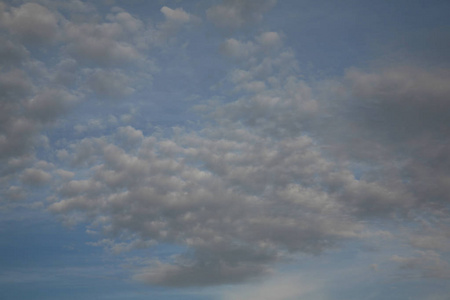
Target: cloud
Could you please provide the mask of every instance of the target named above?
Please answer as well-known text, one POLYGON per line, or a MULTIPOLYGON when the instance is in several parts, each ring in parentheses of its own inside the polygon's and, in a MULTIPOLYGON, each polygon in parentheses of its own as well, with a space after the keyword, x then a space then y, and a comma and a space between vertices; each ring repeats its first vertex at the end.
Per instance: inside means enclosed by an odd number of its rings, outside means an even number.
POLYGON ((275 32, 265 32, 256 38, 256 39, 261 46, 267 49, 278 48, 282 46, 282 39, 279 33, 275 32))
MULTIPOLYGON (((434 203, 438 205, 444 201, 448 192, 448 173, 450 166, 447 146, 450 129, 446 120, 450 117, 448 111, 450 92, 448 88, 450 81, 449 73, 444 70, 413 67, 392 66, 370 72, 353 69, 346 72, 344 89, 350 93, 340 104, 341 118, 336 118, 325 127, 324 136, 330 147, 338 155, 354 161, 366 163, 372 171, 371 176, 383 177, 387 183, 387 178, 397 186, 402 186, 407 190, 412 203, 416 202, 417 206, 427 203, 434 203), (339 141, 332 136, 339 137, 339 141)), ((332 114, 340 114, 336 109, 331 109, 332 114)))
POLYGON ((30 43, 39 44, 51 42, 57 37, 59 28, 57 17, 45 7, 36 3, 26 3, 17 8, 11 8, 11 10, 3 12, 2 22, 13 34, 18 35, 20 39, 26 43, 30 43))
POLYGON ((240 282, 256 275, 268 274, 268 269, 262 265, 251 263, 238 263, 228 264, 230 263, 211 260, 190 262, 186 265, 180 264, 159 264, 154 267, 143 269, 133 277, 134 279, 150 284, 165 286, 185 287, 194 286, 209 286, 227 283, 231 284, 240 282))
MULTIPOLYGON (((316 82, 304 78, 293 50, 285 46, 283 32, 267 31, 246 39, 241 36, 224 40, 218 51, 230 59, 230 69, 222 83, 224 103, 212 103, 206 109, 208 116, 191 128, 151 132, 146 126, 125 126, 114 129, 119 120, 126 123, 141 116, 139 108, 123 115, 123 105, 141 105, 143 100, 130 97, 119 106, 96 101, 100 98, 120 98, 139 94, 140 83, 150 78, 151 49, 165 44, 181 30, 200 23, 200 19, 181 8, 161 7, 164 21, 154 26, 117 7, 92 19, 83 15, 94 7, 73 0, 67 8, 30 3, 2 10, 4 34, 0 40, 0 59, 5 66, 0 75, 0 180, 9 201, 23 199, 30 187, 51 186, 49 210, 70 224, 80 221, 101 233, 101 240, 95 243, 117 253, 161 245, 174 246, 178 252, 170 257, 158 258, 135 269, 134 279, 150 284, 177 287, 235 284, 273 275, 277 266, 301 255, 320 255, 348 240, 370 236, 372 222, 404 219, 417 225, 419 217, 435 218, 440 226, 403 237, 410 247, 423 250, 415 258, 403 255, 391 257, 404 269, 428 278, 448 278, 447 261, 438 252, 448 250, 444 211, 449 192, 449 115, 450 77, 446 70, 409 66, 393 66, 371 69, 349 68, 341 78, 316 82), (48 154, 49 160, 60 158, 58 167, 35 163, 40 135, 81 103, 87 104, 78 111, 79 122, 66 121, 51 138, 42 139, 59 150, 48 154), (56 53, 57 63, 24 46, 38 41, 48 45, 48 53, 56 53), (105 109, 111 120, 110 125, 97 116, 94 107, 105 109), (79 14, 69 20, 57 13, 57 8, 79 14), (74 129, 77 140, 66 139, 65 128, 74 129), (95 138, 88 135, 95 128, 95 138)), ((220 28, 230 32, 261 20, 276 1, 225 1, 206 10, 207 18, 220 28)), ((227 293, 224 299, 262 298, 295 299, 308 294, 308 288, 295 282, 304 278, 284 278, 268 281, 266 286, 256 284, 237 293, 227 293)))
POLYGON ((16 69, 0 74, 0 104, 1 108, 0 113, 1 117, 0 120, 0 148, 1 158, 9 158, 14 156, 23 154, 27 151, 33 135, 36 132, 32 121, 24 117, 21 113, 24 103, 23 98, 29 95, 32 89, 32 85, 28 77, 21 71, 16 69))
POLYGON ((115 98, 122 98, 131 94, 135 91, 130 85, 130 79, 124 74, 120 71, 116 70, 108 70, 96 69, 93 73, 88 80, 88 85, 92 91, 96 94, 101 97, 117 99, 115 98))
POLYGON ((0 37, 0 64, 4 66, 13 66, 18 64, 24 61, 29 55, 29 53, 23 45, 17 44, 11 41, 4 38, 5 37, 0 37))
POLYGON ((272 264, 294 253, 318 254, 333 246, 339 240, 357 237, 363 226, 343 217, 342 207, 334 198, 310 186, 315 175, 328 172, 327 163, 314 148, 311 140, 305 137, 287 139, 277 143, 270 139, 255 135, 244 129, 237 129, 237 136, 229 135, 233 130, 225 132, 217 139, 217 132, 212 131, 203 137, 193 133, 181 136, 179 141, 158 140, 151 136, 145 137, 132 127, 120 128, 116 136, 121 139, 136 136, 139 143, 131 152, 119 146, 121 141, 113 143, 100 139, 86 139, 72 146, 74 163, 81 166, 88 163, 91 176, 83 180, 72 180, 62 185, 58 192, 59 200, 50 206, 50 210, 69 218, 72 213, 82 213, 87 219, 100 226, 105 235, 117 238, 131 234, 143 242, 167 243, 186 247, 190 250, 174 257, 168 262, 160 262, 139 271, 135 278, 153 284, 172 286, 198 286, 238 282, 268 273, 272 264))
MULTIPOLYGON (((99 138, 87 138, 73 144, 66 156, 72 158, 71 165, 82 169, 87 177, 66 182, 58 188, 50 210, 68 219, 77 216, 97 227, 109 238, 121 244, 131 240, 140 244, 170 244, 180 247, 181 251, 167 260, 156 261, 136 272, 135 279, 151 284, 170 286, 202 286, 241 282, 270 274, 274 265, 298 254, 317 255, 334 247, 343 240, 363 237, 367 229, 362 221, 372 218, 389 219, 396 215, 407 216, 420 210, 422 202, 402 177, 390 172, 391 160, 372 168, 372 162, 354 154, 360 151, 356 142, 347 142, 346 133, 360 139, 377 128, 364 123, 352 130, 362 114, 346 114, 334 109, 333 104, 315 96, 315 89, 299 78, 296 59, 290 50, 282 47, 280 34, 267 31, 250 41, 227 40, 222 48, 223 53, 238 57, 253 56, 251 60, 236 60, 237 67, 231 71, 228 80, 236 95, 235 101, 210 107, 212 121, 197 132, 177 130, 170 136, 149 136, 130 126, 119 129, 115 134, 99 138), (361 163, 367 163, 360 177, 350 162, 361 163), (345 132, 331 138, 326 129, 333 133, 334 127, 345 132), (321 114, 335 112, 335 118, 322 120, 321 114), (341 161, 339 151, 344 151, 349 160, 341 161)), ((338 86, 341 90, 339 103, 354 109, 356 101, 367 103, 381 94, 372 90, 372 81, 360 81, 360 76, 347 75, 338 86)), ((385 159, 394 159, 395 142, 371 148, 374 156, 383 154, 385 159)), ((397 101, 401 84, 397 84, 385 99, 397 101)), ((376 137, 369 142, 380 143, 376 137)), ((427 78, 438 78, 431 75, 423 75, 427 78)), ((362 111, 370 115, 373 110, 362 111)))
POLYGON ((187 27, 187 26, 199 24, 201 22, 200 18, 188 13, 181 8, 172 9, 164 5, 160 10, 165 17, 165 21, 158 26, 159 30, 158 35, 160 39, 165 40, 170 37, 174 36, 182 27, 187 27))
POLYGON ((391 258, 392 261, 398 263, 401 270, 405 271, 406 273, 410 275, 414 278, 420 277, 425 278, 435 278, 446 279, 450 278, 449 263, 445 260, 443 260, 439 254, 431 250, 427 251, 419 251, 417 256, 413 257, 406 257, 395 255, 391 258))
POLYGON ((50 174, 42 170, 31 168, 25 170, 21 177, 22 182, 29 185, 39 186, 40 185, 44 185, 50 181, 52 177, 50 174))
POLYGON ((246 25, 261 21, 263 14, 270 9, 276 4, 276 0, 253 1, 253 0, 238 1, 232 0, 227 0, 220 4, 212 7, 206 10, 206 13, 208 20, 215 24, 217 27, 228 30, 234 30, 242 27, 246 25))
POLYGON ((72 23, 67 24, 65 29, 67 42, 67 52, 75 58, 84 62, 102 66, 121 65, 128 63, 132 63, 144 59, 139 52, 133 45, 126 41, 123 23, 110 23, 102 23, 98 24, 84 23, 80 24, 72 23))
POLYGON ((260 35, 256 37, 254 42, 252 41, 243 42, 232 38, 227 39, 220 47, 221 53, 227 56, 237 59, 238 61, 242 61, 244 59, 248 59, 256 55, 266 54, 270 54, 270 50, 278 50, 283 45, 281 35, 276 32, 265 32, 260 35))
POLYGON ((417 230, 407 234, 407 241, 414 247, 421 250, 433 250, 439 252, 445 252, 450 251, 450 232, 448 226, 445 222, 440 222, 441 217, 434 220, 429 220, 419 217, 421 225, 422 225, 420 230, 417 230))
POLYGON ((45 0, 42 4, 28 3, 15 7, 11 4, 3 4, 0 9, 2 32, 0 39, 0 61, 3 67, 0 73, 0 157, 2 164, 0 175, 2 184, 8 185, 9 176, 24 169, 34 158, 34 154, 39 142, 41 131, 55 125, 60 117, 73 111, 91 91, 100 97, 114 98, 127 96, 135 92, 136 78, 147 81, 152 78, 148 74, 154 69, 149 59, 144 59, 141 53, 147 43, 138 36, 145 36, 147 28, 143 22, 121 9, 115 8, 108 14, 97 19, 81 18, 83 14, 92 13, 93 7, 78 1, 68 2, 64 5, 45 0), (129 63, 139 63, 140 71, 121 68, 129 63), (37 54, 36 47, 46 45, 46 55, 37 54), (46 56, 49 52, 56 56, 55 61, 50 61, 46 56), (78 14, 76 18, 66 19, 72 17, 71 13, 78 14), (69 14, 60 14, 62 10, 69 14))
POLYGON ((254 43, 251 42, 243 43, 235 39, 231 38, 225 41, 221 46, 221 52, 226 55, 231 57, 238 58, 247 58, 252 55, 255 51, 255 47, 254 43))
POLYGON ((181 8, 178 8, 174 10, 168 7, 165 6, 161 8, 161 11, 169 22, 178 23, 183 24, 181 23, 186 23, 190 21, 192 17, 181 8))
POLYGON ((310 299, 321 299, 319 295, 316 293, 321 287, 321 283, 315 282, 311 282, 311 279, 304 276, 289 274, 273 274, 271 278, 262 282, 250 284, 241 287, 237 287, 223 292, 222 300, 239 300, 248 299, 281 300, 310 299), (314 297, 309 296, 315 293, 314 297))
POLYGON ((64 90, 60 89, 45 89, 29 100, 26 105, 28 112, 29 117, 38 122, 44 124, 48 123, 55 120, 58 117, 70 110, 71 106, 74 106, 78 100, 78 98, 64 90))
POLYGON ((38 141, 39 131, 46 125, 54 121, 68 110, 79 100, 74 96, 63 90, 53 89, 48 89, 41 91, 31 98, 25 94, 31 92, 31 84, 20 71, 13 71, 12 72, 0 75, 0 86, 3 86, 4 97, 0 103, 2 120, 0 123, 0 159, 4 160, 8 162, 3 171, 4 175, 18 170, 25 165, 16 161, 17 160, 29 161, 32 148, 38 141), (14 164, 18 168, 11 168, 14 164))

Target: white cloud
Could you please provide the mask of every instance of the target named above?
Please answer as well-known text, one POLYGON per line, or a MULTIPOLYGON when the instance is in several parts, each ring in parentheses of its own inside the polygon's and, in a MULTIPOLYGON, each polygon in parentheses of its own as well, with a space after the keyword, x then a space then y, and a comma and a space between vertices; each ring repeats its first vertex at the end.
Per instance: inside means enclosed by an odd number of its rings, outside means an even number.
POLYGON ((279 33, 275 32, 264 32, 255 38, 254 41, 240 41, 233 38, 230 38, 221 44, 220 49, 221 53, 225 55, 242 61, 244 59, 257 59, 253 56, 258 56, 262 54, 267 55, 272 51, 279 50, 283 44, 282 39, 279 33))
POLYGON ((208 20, 214 23, 217 27, 229 30, 234 30, 255 22, 261 21, 264 13, 270 9, 276 4, 276 0, 266 0, 262 1, 246 0, 237 1, 235 0, 227 0, 220 4, 207 9, 206 13, 208 20))
POLYGON ((221 52, 226 55, 229 56, 237 58, 247 58, 253 54, 256 50, 256 46, 251 42, 243 43, 235 39, 231 38, 225 41, 221 46, 221 52))
POLYGON ((195 25, 201 22, 200 18, 188 13, 181 8, 172 9, 165 6, 161 8, 161 11, 165 17, 166 20, 158 26, 159 30, 158 35, 160 40, 165 40, 175 35, 181 28, 186 27, 190 25, 195 25))
POLYGON ((169 22, 180 23, 180 24, 189 22, 190 21, 192 17, 181 8, 173 9, 165 6, 161 8, 161 11, 169 22))
POLYGON ((258 37, 256 39, 262 47, 271 48, 279 48, 282 44, 282 39, 280 35, 276 32, 264 32, 258 37))
POLYGON ((94 63, 102 66, 117 65, 136 62, 142 60, 142 56, 134 46, 125 40, 126 35, 123 30, 123 26, 118 23, 106 23, 98 24, 84 23, 80 24, 70 23, 66 25, 65 31, 68 43, 67 48, 68 53, 72 55, 76 58, 87 63, 94 63))

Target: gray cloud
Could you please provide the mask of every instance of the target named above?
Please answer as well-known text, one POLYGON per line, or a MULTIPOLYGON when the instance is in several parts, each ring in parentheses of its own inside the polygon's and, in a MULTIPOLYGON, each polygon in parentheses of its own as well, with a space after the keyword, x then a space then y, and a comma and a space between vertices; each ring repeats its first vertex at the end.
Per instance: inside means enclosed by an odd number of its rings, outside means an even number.
MULTIPOLYGON (((247 279, 256 275, 268 274, 269 270, 261 264, 236 262, 231 263, 224 261, 209 260, 195 261, 196 262, 189 261, 187 265, 179 264, 175 265, 171 264, 162 264, 146 269, 141 270, 138 274, 134 276, 134 279, 147 283, 164 286, 188 287, 191 286, 208 286, 227 283, 232 284, 239 283, 247 279)), ((234 253, 236 256, 240 253, 234 253)))
POLYGON ((32 122, 24 117, 20 112, 24 103, 23 98, 29 95, 32 89, 32 85, 28 77, 21 71, 17 70, 13 70, 0 75, 0 97, 1 101, 0 104, 1 108, 0 113, 1 117, 0 120, 0 152, 2 158, 7 158, 16 155, 24 154, 29 145, 31 136, 35 133, 35 129, 32 122))
POLYGON ((77 101, 77 97, 71 94, 64 90, 58 89, 45 89, 29 100, 26 105, 27 111, 28 109, 28 114, 32 119, 44 124, 48 123, 55 120, 55 119, 68 111, 77 101))
POLYGON ((368 72, 352 69, 347 72, 345 88, 352 94, 341 105, 342 117, 329 125, 330 130, 326 135, 331 149, 335 149, 339 155, 358 162, 366 163, 370 170, 366 176, 378 176, 378 180, 390 181, 410 192, 409 198, 421 205, 444 203, 449 190, 447 182, 450 169, 448 150, 448 140, 450 129, 448 125, 450 98, 450 78, 447 71, 409 67, 390 67, 378 71, 368 72), (340 137, 340 141, 334 139, 332 135, 340 137))
POLYGON ((4 38, 5 37, 0 37, 0 64, 3 66, 13 66, 18 64, 24 61, 29 55, 29 53, 23 45, 17 44, 11 41, 4 38))
POLYGON ((35 186, 44 185, 50 181, 52 177, 50 174, 42 170, 31 168, 29 168, 24 171, 21 177, 22 182, 26 184, 35 186))
POLYGON ((0 11, 2 32, 0 38, 0 62, 2 66, 0 74, 0 151, 2 184, 8 185, 9 175, 19 172, 34 159, 34 151, 39 141, 40 132, 52 125, 62 116, 70 112, 79 104, 89 89, 102 97, 123 97, 133 92, 134 78, 140 77, 148 81, 151 77, 141 73, 123 71, 120 67, 125 63, 138 62, 140 67, 150 69, 149 61, 144 59, 140 51, 149 45, 139 38, 147 29, 143 22, 118 8, 114 8, 111 13, 98 20, 80 17, 69 20, 64 17, 71 17, 70 13, 81 14, 92 11, 93 7, 78 1, 70 1, 65 4, 49 1, 39 3, 26 3, 16 7, 12 4, 1 4, 0 11), (36 47, 46 45, 48 53, 56 53, 55 62, 41 61, 34 56, 35 52, 26 49, 36 47), (70 14, 59 14, 60 9, 70 14), (103 69, 112 66, 117 69, 103 69), (86 68, 86 63, 93 66, 86 68))
MULTIPOLYGON (((344 240, 367 236, 365 220, 403 218, 416 223, 414 216, 429 213, 440 222, 445 221, 441 214, 449 194, 449 115, 450 79, 448 71, 407 66, 370 70, 350 69, 340 80, 312 83, 302 79, 293 51, 283 46, 282 33, 265 32, 250 40, 227 39, 219 48, 235 64, 225 81, 230 88, 226 92, 229 103, 209 106, 210 118, 197 133, 175 129, 173 134, 146 135, 143 128, 121 127, 113 134, 96 138, 85 138, 56 153, 68 170, 29 165, 35 160, 33 154, 40 132, 72 110, 86 91, 102 97, 124 97, 134 92, 136 75, 126 67, 133 65, 142 69, 150 64, 144 53, 153 46, 158 46, 182 28, 199 22, 198 18, 181 9, 161 8, 165 21, 152 27, 119 8, 114 8, 104 18, 67 20, 39 4, 29 3, 16 8, 2 9, 2 26, 8 30, 0 42, 0 58, 5 67, 0 75, 0 142, 1 176, 23 171, 5 193, 9 199, 21 199, 27 191, 15 185, 22 183, 29 186, 52 185, 55 191, 49 209, 69 222, 83 221, 102 232, 105 239, 97 243, 118 252, 160 244, 174 244, 181 252, 166 260, 156 261, 136 272, 135 279, 152 284, 170 286, 201 286, 240 282, 269 274, 276 263, 285 262, 299 254, 316 255, 335 247, 344 240), (60 29, 64 32, 54 50, 62 59, 53 66, 42 67, 38 77, 36 72, 43 63, 33 59, 23 44, 56 41, 60 29), (30 8, 37 9, 36 15, 30 16, 30 8)), ((412 270, 429 277, 448 278, 447 262, 434 251, 446 251, 449 242, 443 225, 436 231, 430 230, 408 236, 407 241, 412 247, 428 250, 417 257, 392 257, 403 269, 412 270)), ((274 5, 274 1, 226 1, 207 10, 207 17, 220 28, 232 30, 260 20, 264 12, 274 5)), ((93 120, 74 127, 80 133, 91 125, 104 129, 104 125, 93 120)), ((72 0, 73 7, 67 9, 81 12, 92 9, 72 0)), ((2 184, 10 186, 9 177, 2 184)), ((132 115, 123 115, 125 121, 132 115)))
POLYGON ((111 23, 84 23, 80 24, 72 23, 67 24, 65 29, 67 42, 67 52, 79 60, 89 63, 97 64, 102 66, 119 65, 127 63, 131 63, 144 59, 139 52, 133 45, 126 40, 127 35, 122 24, 110 22, 111 23))
POLYGON ((135 91, 130 85, 130 78, 121 72, 117 70, 108 70, 96 69, 93 73, 88 80, 88 85, 92 91, 101 97, 112 98, 122 98, 131 94, 135 91))
MULTIPOLYGON (((177 141, 159 140, 139 135, 140 144, 130 153, 114 144, 98 139, 86 139, 73 146, 73 158, 78 166, 89 161, 91 176, 84 180, 72 180, 61 186, 58 193, 60 200, 49 206, 52 211, 68 217, 81 212, 88 220, 101 225, 104 234, 117 238, 130 235, 136 236, 144 242, 172 243, 192 250, 174 257, 169 263, 159 262, 138 272, 136 278, 152 284, 176 286, 205 285, 231 283, 266 274, 274 262, 285 259, 293 253, 317 254, 331 247, 339 240, 358 237, 363 226, 343 216, 342 206, 334 198, 313 187, 314 177, 328 171, 331 166, 315 150, 310 139, 304 137, 275 142, 241 129, 238 135, 228 135, 235 130, 228 131, 217 140, 217 132, 211 132, 204 137, 189 133, 177 141)), ((127 135, 134 139, 137 130, 128 127, 119 130, 118 135, 122 141, 127 135)))
MULTIPOLYGON (((447 114, 433 107, 446 105, 446 77, 438 76, 433 71, 418 70, 412 75, 401 69, 370 74, 351 69, 342 81, 334 84, 326 81, 324 89, 340 92, 331 98, 324 99, 307 82, 299 79, 297 64, 291 50, 282 48, 280 35, 268 32, 250 41, 227 40, 222 47, 222 52, 235 58, 252 56, 251 60, 237 59, 236 68, 229 73, 228 80, 236 96, 234 102, 209 107, 213 121, 196 134, 179 130, 170 137, 147 136, 133 127, 121 128, 115 135, 93 139, 84 139, 72 145, 67 157, 72 157, 72 166, 82 168, 89 174, 86 178, 68 181, 60 186, 50 210, 69 219, 82 216, 84 220, 99 227, 105 235, 121 244, 131 240, 140 244, 173 244, 187 250, 166 261, 157 261, 137 272, 135 278, 153 284, 171 286, 211 285, 236 282, 268 274, 273 264, 284 261, 298 254, 320 254, 345 240, 365 236, 362 220, 401 217, 410 218, 427 204, 440 202, 423 196, 435 193, 427 184, 437 184, 432 176, 424 177, 430 170, 441 170, 439 193, 445 191, 446 166, 434 167, 420 160, 423 156, 444 155, 445 148, 421 148, 422 142, 434 146, 426 133, 445 136, 446 129, 433 130, 435 119, 430 115, 447 114), (390 123, 389 128, 411 120, 420 111, 429 111, 430 116, 424 119, 421 128, 412 128, 412 132, 397 131, 385 132, 384 125, 371 120, 378 115, 390 123), (400 155, 406 141, 413 151, 400 155), (398 119, 392 115, 392 102, 398 111, 398 119), (335 118, 323 118, 324 114, 333 114, 335 118)), ((417 248, 421 241, 416 239, 411 244, 417 248)))
POLYGON ((12 8, 8 11, 3 11, 2 21, 3 25, 7 27, 12 33, 18 36, 23 42, 30 43, 40 44, 53 41, 58 36, 58 18, 50 11, 45 7, 36 3, 26 3, 17 8, 12 8))
POLYGON ((417 255, 413 257, 405 257, 396 255, 391 258, 391 261, 398 263, 400 269, 413 278, 435 278, 446 279, 450 278, 450 267, 449 263, 445 260, 437 253, 433 251, 429 250, 430 251, 418 251, 417 255))

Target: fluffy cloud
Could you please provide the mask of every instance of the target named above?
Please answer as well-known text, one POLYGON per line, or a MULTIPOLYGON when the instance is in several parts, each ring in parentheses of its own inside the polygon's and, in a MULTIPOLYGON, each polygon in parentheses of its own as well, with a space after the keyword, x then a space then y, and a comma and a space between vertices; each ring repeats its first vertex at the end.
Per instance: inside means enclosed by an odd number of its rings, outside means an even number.
POLYGON ((29 185, 43 185, 49 182, 52 178, 50 174, 42 170, 30 168, 25 170, 21 177, 21 180, 25 183, 29 185))
MULTIPOLYGON (((38 135, 43 126, 47 125, 66 112, 78 99, 68 92, 60 89, 46 89, 36 92, 36 89, 31 80, 25 73, 16 69, 0 74, 0 85, 2 92, 0 105, 1 109, 0 136, 0 159, 4 160, 9 165, 23 166, 23 164, 13 163, 18 158, 28 161, 31 148, 37 141, 38 135)), ((15 169, 7 167, 3 172, 7 174, 7 170, 13 171, 15 169)))
MULTIPOLYGON (((181 8, 161 7, 163 22, 154 26, 119 8, 112 8, 108 14, 68 19, 56 12, 60 9, 82 13, 95 9, 76 0, 67 7, 30 3, 17 7, 2 6, 2 25, 5 30, 0 38, 0 95, 0 180, 7 200, 24 199, 28 188, 48 185, 54 188, 49 209, 70 224, 82 221, 103 234, 97 244, 116 253, 160 245, 172 245, 177 252, 172 257, 156 259, 137 268, 134 278, 150 284, 169 286, 203 286, 242 282, 260 276, 270 275, 277 264, 302 255, 318 255, 349 239, 371 236, 371 221, 407 220, 423 229, 403 236, 405 244, 421 251, 417 256, 395 256, 391 258, 402 268, 425 277, 448 278, 446 258, 437 251, 449 251, 447 199, 450 191, 449 120, 450 77, 447 71, 407 66, 364 70, 351 67, 340 79, 312 83, 303 77, 293 50, 283 46, 283 33, 268 31, 246 40, 242 36, 224 40, 219 50, 228 59, 230 70, 223 82, 225 103, 205 105, 208 117, 194 126, 197 132, 176 128, 170 133, 132 125, 114 129, 95 116, 98 107, 111 109, 97 98, 120 98, 133 94, 140 98, 123 101, 120 105, 134 105, 153 100, 139 94, 139 76, 147 84, 151 77, 149 50, 166 42, 183 28, 200 23, 199 19, 181 8), (80 103, 86 103, 77 116, 83 118, 77 123, 65 123, 75 134, 62 130, 43 141, 61 149, 48 155, 50 159, 61 159, 57 167, 35 162, 35 150, 42 131, 49 128, 80 103), (57 53, 58 62, 46 58, 46 64, 34 57, 31 44, 46 43, 49 53, 57 53), (432 218, 436 223, 427 227, 422 219, 432 218), (94 127, 99 135, 83 137, 94 127), (81 99, 92 97, 91 106, 81 99)), ((207 10, 208 19, 224 30, 233 30, 260 20, 275 1, 226 1, 207 10)), ((273 283, 284 290, 268 291, 261 287, 242 293, 248 298, 266 296, 290 299, 304 296, 291 279, 273 283)), ((110 117, 112 126, 139 118, 139 109, 132 108, 130 114, 123 114, 122 106, 110 117)), ((229 293, 225 299, 241 299, 241 295, 229 293)))
POLYGON ((115 144, 99 139, 88 139, 73 147, 74 163, 81 166, 89 161, 91 177, 84 180, 72 180, 61 186, 58 193, 60 200, 49 206, 52 211, 68 216, 82 212, 86 219, 101 226, 104 234, 117 238, 130 234, 135 235, 144 242, 167 243, 187 247, 190 251, 177 255, 169 262, 159 262, 139 271, 135 278, 154 284, 174 286, 207 285, 237 282, 269 272, 271 264, 298 252, 317 254, 332 246, 339 240, 357 237, 363 226, 343 216, 342 205, 319 189, 313 188, 314 178, 330 171, 330 167, 315 149, 310 139, 302 137, 276 142, 241 129, 233 136, 226 132, 217 137, 217 132, 205 133, 205 137, 194 134, 183 135, 178 141, 158 140, 153 137, 144 137, 130 126, 119 130, 118 137, 128 136, 140 143, 133 155, 115 144))
POLYGON ((2 23, 14 34, 18 36, 22 40, 27 43, 35 43, 39 44, 53 41, 57 36, 59 27, 58 24, 58 18, 50 11, 45 7, 36 3, 26 3, 17 8, 11 8, 11 11, 3 11, 2 23))
POLYGON ((157 34, 158 39, 163 41, 171 37, 176 33, 182 28, 192 25, 198 24, 202 21, 199 18, 185 11, 181 8, 172 9, 166 6, 161 8, 161 11, 165 17, 165 21, 158 25, 159 31, 157 34))
POLYGON ((88 85, 95 93, 101 97, 116 98, 122 98, 133 93, 134 89, 130 87, 129 83, 130 79, 126 75, 121 72, 117 70, 114 71, 110 70, 106 71, 101 69, 96 69, 93 73, 88 80, 88 85))
MULTIPOLYGON (((338 92, 334 98, 322 99, 310 85, 300 79, 296 60, 291 51, 282 47, 281 36, 273 32, 265 32, 250 41, 226 40, 221 49, 223 54, 238 58, 253 56, 251 60, 237 59, 235 68, 229 72, 228 82, 236 96, 235 102, 208 107, 213 121, 196 133, 178 129, 169 137, 149 136, 130 126, 121 128, 113 135, 99 138, 87 138, 73 144, 66 156, 72 158, 71 167, 82 168, 88 177, 69 180, 58 188, 50 209, 68 219, 81 218, 99 228, 110 239, 117 242, 121 249, 132 249, 136 245, 170 244, 179 247, 180 252, 167 260, 155 261, 136 272, 135 279, 157 285, 176 286, 199 286, 240 282, 270 273, 274 264, 299 254, 319 254, 335 246, 342 240, 362 237, 368 234, 362 220, 401 216, 407 218, 419 214, 425 205, 439 201, 422 197, 425 193, 430 194, 426 186, 410 188, 419 182, 411 175, 435 168, 420 162, 425 168, 420 167, 417 173, 410 172, 425 153, 435 153, 429 149, 408 153, 406 162, 397 152, 401 141, 415 141, 424 132, 432 132, 432 126, 404 134, 393 132, 397 137, 384 136, 383 127, 365 120, 378 113, 392 122, 403 122, 389 116, 392 101, 399 106, 407 105, 408 109, 398 111, 405 116, 428 105, 445 101, 445 79, 426 72, 411 79, 406 72, 371 74, 350 70, 340 84, 330 85, 338 92), (365 153, 358 144, 366 135, 383 132, 369 140, 365 153), (408 98, 421 93, 434 98, 426 103, 408 98), (428 83, 408 85, 415 78, 426 78, 428 83), (335 113, 336 118, 322 118, 323 114, 335 113), (358 109, 358 114, 341 110, 347 108, 358 109), (441 86, 438 92, 428 86, 441 86)), ((422 243, 418 237, 409 244, 418 247, 422 243)), ((442 165, 442 175, 447 176, 446 168, 442 165)), ((431 109, 435 114, 446 113, 431 109)))
POLYGON ((76 103, 78 99, 73 95, 64 90, 52 89, 45 89, 34 97, 30 99, 26 105, 29 112, 29 116, 33 119, 41 123, 45 124, 50 122, 54 120, 66 112, 76 103))
POLYGON ((24 153, 28 147, 31 135, 36 131, 31 121, 27 119, 20 113, 24 102, 23 98, 27 96, 31 93, 32 85, 28 77, 21 71, 15 69, 0 75, 0 85, 1 89, 0 96, 1 115, 0 122, 0 152, 2 158, 7 158, 18 154, 19 155, 24 153))
POLYGON ((180 23, 180 24, 189 22, 191 20, 192 16, 184 11, 183 9, 179 8, 174 10, 165 6, 161 8, 161 12, 165 15, 166 19, 170 22, 176 23, 180 23))
POLYGON ((255 42, 252 41, 242 42, 233 38, 228 39, 222 44, 220 49, 223 54, 236 59, 239 61, 250 58, 256 55, 260 55, 261 53, 266 54, 271 53, 269 51, 279 49, 283 45, 281 35, 275 32, 265 32, 255 38, 255 42))
MULTIPOLYGON (((112 8, 110 13, 96 19, 80 17, 87 12, 95 11, 94 7, 79 1, 71 1, 64 4, 44 0, 42 4, 34 3, 26 3, 16 7, 12 4, 1 4, 0 11, 2 31, 0 35, 0 60, 2 67, 0 74, 0 157, 2 161, 1 176, 21 171, 34 157, 34 147, 38 143, 40 132, 52 125, 62 116, 74 110, 91 91, 101 98, 122 98, 133 93, 138 80, 148 82, 154 69, 150 59, 144 57, 143 52, 155 38, 150 37, 161 35, 164 30, 152 29, 139 19, 119 8, 112 8), (56 54, 57 60, 50 62, 44 54, 40 56, 26 48, 45 45, 48 53, 56 54), (136 69, 132 71, 127 66, 135 63, 136 69), (78 16, 72 18, 72 13, 78 16)), ((193 21, 194 17, 179 9, 175 10, 164 8, 163 12, 166 17, 166 23, 181 24, 193 21), (184 20, 182 16, 187 16, 188 20, 184 20)), ((8 186, 7 178, 12 178, 6 177, 1 180, 8 186)))
POLYGON ((276 0, 253 1, 253 0, 238 1, 234 0, 227 0, 220 4, 207 9, 206 13, 208 20, 212 22, 221 29, 234 30, 244 26, 245 25, 261 21, 264 12, 270 9, 276 2, 276 0))
POLYGON ((136 48, 124 38, 128 36, 124 30, 128 28, 122 24, 113 22, 100 24, 92 23, 84 23, 80 24, 72 23, 68 24, 65 29, 68 42, 67 48, 67 52, 76 58, 87 63, 97 64, 102 66, 117 65, 135 62, 143 58, 136 48))

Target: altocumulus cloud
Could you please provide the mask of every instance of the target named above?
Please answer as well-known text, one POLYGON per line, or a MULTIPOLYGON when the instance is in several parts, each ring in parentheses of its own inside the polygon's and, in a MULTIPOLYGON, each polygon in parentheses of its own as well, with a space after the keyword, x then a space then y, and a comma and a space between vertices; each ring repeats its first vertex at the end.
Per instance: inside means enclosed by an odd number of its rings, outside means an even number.
POLYGON ((385 263, 396 263, 399 273, 415 278, 448 279, 448 252, 450 248, 448 201, 450 189, 450 74, 448 69, 410 61, 400 64, 379 63, 373 67, 350 66, 336 76, 311 80, 302 75, 299 61, 286 33, 279 31, 256 29, 277 1, 218 1, 203 9, 162 6, 155 10, 158 20, 146 19, 116 5, 103 10, 79 1, 71 1, 64 5, 49 1, 0 5, 1 22, 0 51, 0 182, 5 201, 20 202, 36 189, 45 194, 46 208, 68 225, 80 224, 100 236, 95 245, 120 253, 161 246, 174 247, 177 252, 169 257, 150 257, 133 269, 132 279, 154 285, 176 287, 208 286, 243 283, 267 276, 270 289, 255 282, 234 292, 223 293, 224 299, 262 298, 295 299, 317 291, 316 284, 296 286, 296 281, 309 282, 302 276, 279 275, 278 266, 305 256, 313 258, 375 236, 401 243, 406 253, 390 253, 383 262, 366 264, 378 272, 385 263), (224 71, 219 83, 201 87, 207 91, 175 103, 169 95, 161 96, 158 84, 183 87, 157 78, 167 76, 166 65, 183 69, 200 60, 196 55, 188 59, 189 46, 200 47, 198 32, 216 35, 210 41, 215 52, 204 57, 220 61, 224 71), (150 124, 160 111, 152 112, 159 105, 182 110, 187 104, 198 121, 168 128, 150 124), (389 231, 380 231, 381 223, 401 225, 389 231), (171 55, 177 50, 183 58, 175 61, 171 55))

